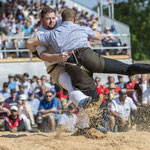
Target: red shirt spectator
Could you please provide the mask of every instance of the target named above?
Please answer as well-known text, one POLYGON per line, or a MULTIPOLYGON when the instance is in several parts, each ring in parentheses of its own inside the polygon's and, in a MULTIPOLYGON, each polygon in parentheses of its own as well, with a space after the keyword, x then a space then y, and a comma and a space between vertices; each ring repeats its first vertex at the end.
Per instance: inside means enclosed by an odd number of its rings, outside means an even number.
POLYGON ((129 76, 129 80, 126 85, 127 91, 127 95, 132 98, 132 95, 134 91, 134 87, 136 83, 137 85, 137 81, 135 80, 135 76, 133 75, 134 76, 129 76))
POLYGON ((101 99, 101 95, 102 97, 103 102, 105 102, 104 90, 104 86, 100 84, 101 79, 98 77, 96 77, 95 80, 96 85, 97 85, 96 89, 97 93, 101 99))

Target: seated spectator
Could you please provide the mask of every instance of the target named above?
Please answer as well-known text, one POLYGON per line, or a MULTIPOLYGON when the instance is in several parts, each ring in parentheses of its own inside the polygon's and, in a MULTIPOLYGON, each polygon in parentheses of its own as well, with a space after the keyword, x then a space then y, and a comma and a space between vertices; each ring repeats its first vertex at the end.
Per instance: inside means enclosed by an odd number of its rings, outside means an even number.
POLYGON ((109 84, 109 87, 105 89, 105 93, 106 107, 109 108, 110 108, 112 100, 120 96, 118 95, 120 94, 118 94, 120 90, 120 89, 121 88, 114 85, 116 84, 113 83, 109 84))
POLYGON ((19 91, 17 91, 17 99, 21 94, 25 94, 28 99, 28 92, 26 91, 25 90, 24 84, 23 86, 22 83, 19 87, 19 91))
POLYGON ((22 75, 17 74, 14 76, 14 80, 16 83, 16 88, 15 86, 16 91, 19 91, 19 86, 21 85, 22 75))
POLYGON ((66 130, 67 131, 75 131, 75 129, 77 122, 77 117, 74 113, 75 106, 73 105, 75 104, 70 104, 68 107, 68 109, 66 113, 62 114, 58 121, 58 128, 61 128, 66 130))
POLYGON ((38 117, 38 119, 42 119, 43 131, 47 131, 46 132, 50 130, 54 131, 56 126, 55 118, 53 117, 55 117, 55 113, 59 112, 58 111, 58 104, 56 99, 54 98, 53 97, 53 93, 49 91, 47 91, 45 95, 45 98, 41 101, 40 102, 39 111, 41 114, 42 115, 38 117))
POLYGON ((8 75, 8 82, 10 91, 11 89, 15 89, 16 85, 16 82, 14 80, 14 76, 11 74, 8 75))
POLYGON ((37 87, 38 89, 38 82, 37 84, 38 78, 37 76, 33 76, 32 78, 31 89, 34 91, 37 87))
POLYGON ((30 21, 26 21, 22 29, 23 33, 24 31, 25 36, 30 36, 32 31, 33 26, 32 28, 31 23, 30 21))
POLYGON ((32 112, 31 106, 26 102, 27 98, 26 99, 26 95, 22 94, 19 96, 18 105, 18 110, 19 114, 23 119, 25 126, 26 131, 30 131, 28 132, 32 131, 31 124, 35 124, 34 119, 32 112))
POLYGON ((148 106, 149 108, 150 104, 150 88, 149 88, 145 91, 144 92, 142 96, 143 101, 142 102, 143 107, 144 106, 148 106))
POLYGON ((22 83, 25 89, 26 94, 27 93, 31 90, 31 86, 28 80, 29 76, 29 74, 28 73, 24 73, 22 79, 23 79, 23 83, 22 83))
POLYGON ((98 94, 100 99, 101 99, 102 103, 102 105, 105 105, 105 98, 104 91, 104 87, 105 86, 101 85, 100 81, 102 80, 98 77, 96 77, 95 80, 96 85, 97 85, 96 89, 97 93, 98 94))
POLYGON ((135 79, 135 75, 131 75, 130 77, 129 75, 129 80, 126 84, 127 91, 127 95, 132 98, 134 98, 132 96, 134 91, 134 87, 136 83, 137 85, 137 81, 135 79))
POLYGON ((136 111, 137 109, 136 105, 134 103, 130 97, 127 97, 127 90, 125 89, 121 89, 119 93, 119 97, 115 98, 117 99, 112 100, 111 108, 110 108, 112 116, 110 116, 110 128, 113 133, 115 125, 118 125, 118 130, 119 132, 123 131, 127 131, 128 127, 128 123, 131 111, 131 110, 136 111))
POLYGON ((40 91, 36 94, 36 98, 40 100, 40 101, 44 99, 46 91, 46 87, 45 86, 41 86, 39 87, 40 91))
POLYGON ((44 75, 42 75, 41 78, 42 85, 49 89, 53 87, 52 86, 48 81, 47 83, 47 77, 44 75))
POLYGON ((22 131, 26 130, 25 129, 23 119, 19 116, 18 111, 18 107, 16 106, 12 106, 11 108, 11 112, 10 116, 6 117, 5 120, 5 131, 9 131, 14 133, 22 131))
POLYGON ((117 34, 119 32, 116 30, 116 26, 115 25, 111 25, 111 27, 109 31, 113 33, 113 34, 117 34))
POLYGON ((29 94, 28 103, 29 104, 30 104, 34 118, 34 120, 37 120, 37 118, 39 107, 40 102, 36 97, 35 99, 34 93, 35 92, 31 91, 27 94, 29 94))
POLYGON ((126 82, 125 84, 123 76, 119 75, 118 76, 118 82, 115 83, 115 85, 121 88, 122 90, 122 88, 126 88, 126 82))
POLYGON ((109 31, 110 30, 108 26, 106 26, 104 32, 101 34, 103 35, 102 44, 104 47, 107 46, 118 46, 117 39, 112 35, 114 34, 109 31))
POLYGON ((4 131, 2 130, 4 130, 4 125, 5 117, 7 117, 11 114, 10 109, 10 105, 7 103, 5 101, 2 95, 0 93, 0 130, 4 131))
POLYGON ((108 84, 115 83, 115 78, 112 76, 108 76, 107 80, 109 81, 103 86, 106 88, 110 85, 108 84))
POLYGON ((62 111, 62 107, 61 100, 57 97, 56 96, 56 90, 53 88, 51 88, 50 91, 51 92, 53 93, 53 97, 57 100, 58 106, 58 112, 60 115, 62 111))
POLYGON ((11 95, 10 96, 9 84, 6 82, 3 83, 3 88, 0 92, 1 95, 3 96, 4 100, 8 99, 11 95))
POLYGON ((11 92, 11 96, 7 99, 6 100, 7 103, 11 106, 18 106, 18 102, 17 93, 15 89, 12 89, 11 92))

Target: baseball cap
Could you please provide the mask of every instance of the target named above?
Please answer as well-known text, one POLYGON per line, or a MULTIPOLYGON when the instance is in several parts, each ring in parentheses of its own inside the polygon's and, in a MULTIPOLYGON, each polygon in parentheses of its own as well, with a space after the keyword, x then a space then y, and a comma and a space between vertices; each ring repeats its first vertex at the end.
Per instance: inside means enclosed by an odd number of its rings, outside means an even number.
POLYGON ((9 74, 8 76, 9 78, 13 78, 15 76, 13 74, 9 74))
POLYGON ((4 82, 3 85, 3 87, 8 87, 9 86, 8 82, 4 82))
POLYGON ((111 29, 115 29, 115 25, 111 25, 111 29))
POLYGON ((28 95, 33 95, 34 93, 34 91, 30 91, 29 90, 28 95))
POLYGON ((0 93, 0 103, 5 101, 2 95, 0 93))
POLYGON ((29 74, 28 73, 24 73, 23 76, 29 77, 29 74))
POLYGON ((27 98, 25 94, 21 94, 19 97, 19 100, 26 100, 27 98))
POLYGON ((51 88, 50 91, 51 92, 54 94, 55 92, 56 94, 56 89, 55 88, 51 88))
POLYGON ((12 110, 18 111, 18 107, 16 106, 12 106, 11 109, 12 110))
POLYGON ((11 89, 11 93, 16 93, 16 90, 15 89, 11 89))
POLYGON ((121 95, 126 94, 127 94, 127 90, 125 89, 121 89, 119 92, 119 94, 123 94, 121 95))

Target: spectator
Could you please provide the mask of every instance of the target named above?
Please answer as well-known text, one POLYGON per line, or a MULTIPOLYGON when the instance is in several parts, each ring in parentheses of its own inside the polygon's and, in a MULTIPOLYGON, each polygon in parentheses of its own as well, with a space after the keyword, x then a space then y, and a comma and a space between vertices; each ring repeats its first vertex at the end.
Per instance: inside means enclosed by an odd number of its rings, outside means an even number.
POLYGON ((131 110, 136 111, 137 109, 136 105, 135 105, 130 97, 127 97, 127 90, 125 89, 121 89, 119 93, 119 97, 115 98, 117 99, 112 100, 111 108, 111 112, 112 116, 110 118, 110 127, 111 131, 115 131, 114 130, 115 125, 118 125, 118 131, 126 131, 128 128, 128 123, 131 111, 131 110))
POLYGON ((41 78, 42 85, 46 86, 45 87, 50 89, 51 87, 52 89, 52 85, 51 84, 47 82, 47 79, 45 75, 42 75, 41 78))
POLYGON ((58 105, 57 100, 53 98, 53 93, 49 91, 47 91, 46 94, 45 98, 41 101, 40 100, 39 112, 41 113, 41 117, 38 118, 41 119, 42 119, 42 125, 44 125, 43 128, 44 131, 48 131, 50 130, 54 131, 56 126, 56 124, 54 116, 55 116, 54 114, 58 112, 58 105))
POLYGON ((107 80, 109 81, 103 86, 106 88, 110 85, 108 84, 115 83, 115 78, 112 76, 108 76, 107 80))
POLYGON ((29 82, 28 81, 29 74, 28 73, 24 73, 22 79, 23 79, 23 83, 22 83, 25 89, 26 94, 27 93, 31 90, 31 86, 29 82))
POLYGON ((10 96, 7 100, 6 98, 6 101, 10 106, 18 106, 18 104, 17 93, 15 89, 12 89, 11 92, 11 98, 10 96))
POLYGON ((14 77, 11 73, 10 75, 9 73, 8 78, 9 81, 8 82, 10 91, 12 89, 15 89, 16 85, 16 82, 14 81, 14 77))
POLYGON ((34 97, 34 92, 32 91, 30 91, 29 94, 28 104, 30 104, 34 118, 34 120, 37 120, 37 118, 39 107, 40 101, 38 99, 34 97))
POLYGON ((38 82, 37 84, 38 78, 37 76, 33 76, 32 78, 31 89, 34 91, 37 87, 38 89, 38 82))
POLYGON ((16 83, 16 88, 15 86, 16 91, 19 91, 19 86, 21 85, 22 75, 17 74, 14 76, 14 80, 16 83))
POLYGON ((101 83, 101 78, 97 77, 95 79, 96 87, 97 85, 96 89, 97 93, 99 96, 102 102, 102 105, 105 105, 105 100, 104 91, 104 87, 105 86, 101 85, 100 81, 101 83))
POLYGON ((0 130, 4 130, 4 125, 5 117, 8 117, 10 114, 10 105, 7 103, 5 101, 2 95, 0 93, 0 130))
POLYGON ((6 82, 3 83, 3 88, 0 92, 1 96, 2 95, 4 99, 5 100, 10 97, 10 93, 9 84, 6 82))
POLYGON ((40 86, 40 92, 37 93, 36 96, 40 101, 44 99, 46 91, 46 87, 44 86, 40 86))
POLYGON ((115 83, 115 85, 121 88, 121 89, 126 87, 126 82, 125 84, 123 76, 119 75, 118 76, 118 82, 115 83))
POLYGON ((112 35, 114 34, 109 31, 110 30, 108 26, 106 26, 104 32, 101 34, 103 35, 102 44, 104 46, 118 46, 117 41, 117 39, 112 35))
POLYGON ((134 87, 136 83, 137 85, 137 81, 135 79, 135 75, 131 75, 130 77, 129 75, 129 80, 126 84, 127 91, 127 95, 132 98, 134 98, 132 96, 134 91, 134 87))
POLYGON ((26 95, 22 94, 19 96, 18 105, 18 110, 19 114, 23 119, 25 125, 25 129, 30 132, 31 130, 32 132, 31 124, 35 125, 33 124, 35 124, 34 119, 32 112, 31 106, 26 102, 27 98, 26 99, 26 95))
POLYGON ((66 113, 62 114, 58 121, 58 124, 59 128, 63 128, 64 130, 64 128, 68 131, 73 131, 71 132, 75 131, 75 130, 77 123, 77 116, 72 112, 74 112, 74 108, 75 108, 74 104, 70 104, 68 107, 68 111, 66 113))
POLYGON ((116 26, 115 25, 111 25, 111 27, 109 31, 113 33, 113 34, 117 34, 119 32, 116 30, 116 26))
POLYGON ((22 83, 19 87, 19 91, 17 91, 17 99, 21 94, 25 94, 28 99, 28 92, 26 91, 25 90, 24 84, 23 86, 22 83))
POLYGON ((31 32, 33 27, 31 25, 30 21, 26 21, 28 22, 25 22, 25 24, 22 29, 23 33, 24 31, 25 36, 30 36, 31 34, 31 32))
POLYGON ((106 105, 109 109, 110 108, 111 102, 111 101, 119 96, 119 94, 118 94, 120 90, 120 88, 114 85, 116 84, 112 83, 108 85, 110 86, 109 87, 105 89, 105 95, 106 105))
POLYGON ((54 93, 53 94, 53 99, 54 97, 57 101, 58 105, 58 112, 60 115, 62 111, 62 107, 61 100, 57 97, 56 96, 56 91, 53 87, 52 89, 51 87, 50 92, 54 93))
POLYGON ((24 129, 24 124, 23 119, 19 116, 18 111, 18 107, 16 106, 12 106, 11 109, 11 115, 7 117, 6 116, 5 123, 5 131, 9 131, 14 133, 22 131, 24 131, 25 127, 24 129))

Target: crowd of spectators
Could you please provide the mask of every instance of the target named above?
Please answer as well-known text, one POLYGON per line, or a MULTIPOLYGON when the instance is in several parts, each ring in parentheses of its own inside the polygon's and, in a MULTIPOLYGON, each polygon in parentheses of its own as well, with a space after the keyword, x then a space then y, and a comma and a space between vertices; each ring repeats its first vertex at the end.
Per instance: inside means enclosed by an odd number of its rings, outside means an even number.
MULTIPOLYGON (((31 0, 30 3, 28 1, 24 0, 7 0, 6 3, 2 2, 0 2, 0 8, 1 6, 0 15, 0 59, 3 59, 3 57, 7 57, 8 52, 3 55, 2 50, 5 49, 14 49, 18 50, 21 49, 26 48, 25 41, 25 37, 32 36, 33 33, 39 28, 40 24, 40 18, 39 13, 42 8, 47 5, 51 7, 55 10, 57 19, 61 19, 61 13, 63 9, 67 7, 66 2, 62 0, 58 3, 56 3, 52 0, 51 0, 50 4, 49 1, 45 0, 34 0, 36 1, 31 0), (5 37, 12 37, 12 36, 17 39, 10 40, 5 37)), ((85 10, 79 10, 76 6, 72 8, 76 11, 77 17, 76 23, 83 25, 88 26, 94 29, 100 30, 100 28, 98 22, 98 18, 93 15, 95 14, 88 14, 90 13, 83 11, 85 10)), ((102 46, 120 46, 120 43, 118 42, 118 38, 117 38, 111 35, 116 34, 117 34, 117 29, 116 31, 115 25, 112 25, 110 30, 109 33, 107 31, 108 27, 105 27, 105 31, 101 34, 105 36, 102 41, 102 46)), ((16 51, 16 53, 15 57, 28 57, 29 54, 23 53, 16 51)), ((117 55, 117 50, 113 53, 117 55)))
MULTIPOLYGON (((32 132, 36 132, 35 127, 44 132, 54 131, 58 129, 59 127, 64 126, 67 131, 75 131, 78 123, 78 109, 71 101, 68 96, 63 94, 62 90, 54 83, 51 78, 49 82, 44 74, 40 79, 36 76, 29 78, 29 73, 25 73, 22 75, 17 74, 15 75, 9 74, 8 81, 3 83, 3 87, 0 91, 0 130, 4 130, 14 132, 25 131, 32 132)), ((138 126, 144 122, 147 111, 144 111, 149 107, 150 101, 150 79, 147 78, 147 74, 142 74, 136 81, 135 76, 129 76, 129 80, 125 83, 123 76, 118 76, 118 81, 116 82, 114 76, 109 76, 106 84, 102 85, 99 77, 95 77, 95 81, 97 93, 101 102, 100 109, 100 114, 103 109, 103 115, 101 116, 100 125, 106 128, 111 131, 124 131, 128 129, 129 122, 130 118, 133 124, 138 122, 138 126), (145 115, 140 115, 143 111, 145 115)), ((147 123, 149 120, 147 116, 147 123)))

